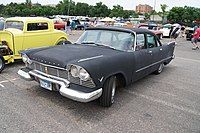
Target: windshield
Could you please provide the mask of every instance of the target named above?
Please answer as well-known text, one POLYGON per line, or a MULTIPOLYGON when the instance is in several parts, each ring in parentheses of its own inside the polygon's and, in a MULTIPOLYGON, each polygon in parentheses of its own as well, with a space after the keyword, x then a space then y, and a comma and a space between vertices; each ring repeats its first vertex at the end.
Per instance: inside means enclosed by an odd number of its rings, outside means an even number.
POLYGON ((8 28, 13 28, 21 30, 23 30, 23 24, 24 26, 23 22, 17 21, 7 21, 5 25, 6 30, 8 28))
POLYGON ((86 30, 81 36, 76 43, 79 44, 88 45, 103 46, 114 49, 124 51, 133 51, 133 47, 135 39, 134 35, 130 33, 126 32, 115 31, 107 30, 86 30))

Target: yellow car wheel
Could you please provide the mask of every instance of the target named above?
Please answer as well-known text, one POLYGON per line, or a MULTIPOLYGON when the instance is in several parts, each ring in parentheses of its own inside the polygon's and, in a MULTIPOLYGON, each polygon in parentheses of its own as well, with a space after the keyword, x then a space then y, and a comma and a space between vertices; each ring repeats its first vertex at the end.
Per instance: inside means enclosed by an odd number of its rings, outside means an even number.
POLYGON ((64 42, 68 40, 64 38, 60 39, 56 44, 57 45, 64 45, 64 42))
POLYGON ((3 57, 1 55, 0 58, 0 74, 2 72, 5 67, 5 61, 3 57))

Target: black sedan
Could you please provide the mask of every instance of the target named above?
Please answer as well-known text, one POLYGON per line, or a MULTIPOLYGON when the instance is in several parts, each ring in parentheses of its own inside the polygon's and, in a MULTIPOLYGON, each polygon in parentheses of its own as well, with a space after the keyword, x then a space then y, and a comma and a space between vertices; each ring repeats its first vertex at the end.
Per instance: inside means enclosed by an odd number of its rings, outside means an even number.
POLYGON ((129 85, 139 79, 151 73, 160 74, 165 66, 174 58, 174 49, 175 45, 174 41, 163 46, 155 34, 148 30, 144 29, 133 29, 106 27, 100 27, 98 28, 90 28, 85 31, 75 44, 71 44, 27 50, 22 52, 23 61, 25 62, 26 66, 18 71, 19 75, 28 80, 35 80, 44 88, 53 91, 59 91, 61 95, 80 102, 88 102, 97 99, 99 99, 101 105, 108 107, 112 105, 114 101, 115 91, 117 88, 129 85))

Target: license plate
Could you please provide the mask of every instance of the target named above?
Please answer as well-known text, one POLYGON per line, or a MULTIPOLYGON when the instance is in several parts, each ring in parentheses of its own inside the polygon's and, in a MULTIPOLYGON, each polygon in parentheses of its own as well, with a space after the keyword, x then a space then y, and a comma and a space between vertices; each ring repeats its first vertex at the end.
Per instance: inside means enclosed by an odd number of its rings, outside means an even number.
POLYGON ((44 80, 40 80, 40 85, 43 89, 44 88, 48 90, 52 90, 52 86, 51 82, 44 80))

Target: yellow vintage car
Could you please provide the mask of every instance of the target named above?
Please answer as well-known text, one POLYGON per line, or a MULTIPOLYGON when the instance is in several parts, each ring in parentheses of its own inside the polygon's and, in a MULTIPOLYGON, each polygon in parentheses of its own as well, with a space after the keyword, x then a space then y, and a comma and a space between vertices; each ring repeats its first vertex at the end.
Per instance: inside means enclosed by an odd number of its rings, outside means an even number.
POLYGON ((21 59, 19 52, 28 49, 32 48, 43 47, 62 44, 63 42, 67 40, 67 35, 65 32, 54 29, 54 25, 53 21, 47 18, 39 17, 12 17, 14 18, 10 18, 6 19, 5 25, 5 29, 2 31, 0 31, 0 72, 4 69, 5 65, 6 64, 11 63, 18 59, 21 59))

